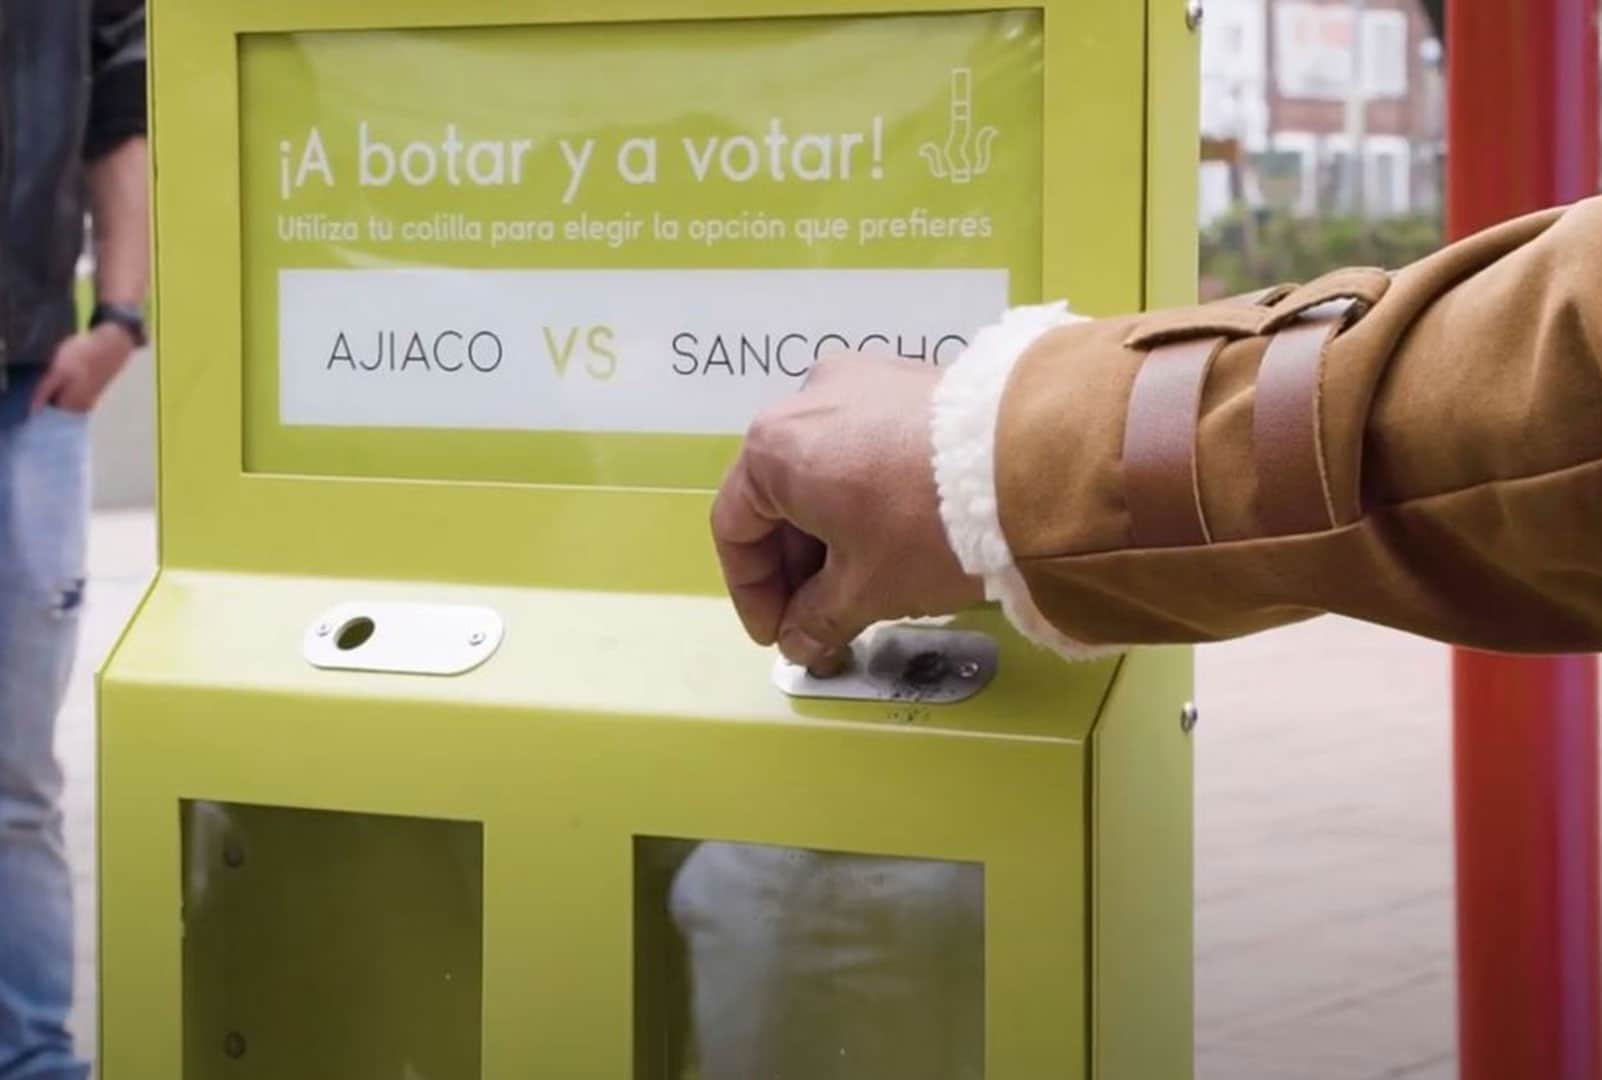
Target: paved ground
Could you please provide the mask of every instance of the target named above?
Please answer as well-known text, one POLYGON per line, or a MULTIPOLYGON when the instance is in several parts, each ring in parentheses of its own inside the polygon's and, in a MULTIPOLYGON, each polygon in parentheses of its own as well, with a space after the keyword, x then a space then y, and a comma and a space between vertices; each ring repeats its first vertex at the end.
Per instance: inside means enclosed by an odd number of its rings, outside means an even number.
MULTIPOLYGON (((1199 653, 1197 949, 1197 1080, 1445 1080, 1455 1077, 1448 769, 1450 760, 1444 649, 1338 620, 1324 620, 1199 653)), ((69 774, 68 823, 80 898, 80 1032, 93 1039, 93 724, 92 675, 136 601, 153 563, 153 527, 148 514, 126 513, 99 516, 92 535, 92 578, 83 658, 65 714, 60 743, 69 774)))
POLYGON ((1456 1076, 1447 650, 1437 646, 1344 621, 1328 619, 1198 653, 1198 695, 1203 707, 1197 769, 1197 1059, 1199 1080, 1444 1080, 1456 1076))

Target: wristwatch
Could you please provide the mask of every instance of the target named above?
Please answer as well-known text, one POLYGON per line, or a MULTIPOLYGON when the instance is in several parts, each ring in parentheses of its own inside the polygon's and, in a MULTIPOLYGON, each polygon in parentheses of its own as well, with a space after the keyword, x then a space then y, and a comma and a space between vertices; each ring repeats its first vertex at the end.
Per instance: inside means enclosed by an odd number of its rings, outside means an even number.
POLYGON ((134 341, 136 347, 141 348, 147 344, 147 334, 142 313, 135 307, 105 302, 98 302, 92 311, 88 326, 93 329, 103 324, 112 324, 120 327, 126 331, 134 341))

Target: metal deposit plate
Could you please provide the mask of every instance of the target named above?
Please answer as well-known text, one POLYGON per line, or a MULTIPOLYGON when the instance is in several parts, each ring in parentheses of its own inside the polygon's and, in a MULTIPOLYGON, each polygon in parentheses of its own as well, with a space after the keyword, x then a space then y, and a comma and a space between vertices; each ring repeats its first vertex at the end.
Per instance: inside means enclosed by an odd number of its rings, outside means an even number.
POLYGON ((460 675, 477 667, 497 651, 503 637, 503 621, 495 611, 482 607, 444 604, 353 602, 339 605, 314 618, 303 637, 303 655, 307 661, 318 668, 428 675, 460 675))
POLYGON ((775 665, 773 677, 778 688, 791 697, 824 699, 941 704, 959 703, 977 694, 997 675, 999 650, 993 638, 979 632, 910 624, 886 624, 870 630, 853 644, 851 662, 845 672, 832 678, 820 678, 781 658, 775 665))

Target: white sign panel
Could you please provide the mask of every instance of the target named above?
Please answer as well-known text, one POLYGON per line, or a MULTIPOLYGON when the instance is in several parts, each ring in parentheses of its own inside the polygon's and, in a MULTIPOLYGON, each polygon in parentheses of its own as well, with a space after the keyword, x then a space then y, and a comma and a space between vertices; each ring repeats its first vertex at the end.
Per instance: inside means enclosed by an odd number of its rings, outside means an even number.
POLYGON ((741 434, 757 412, 796 390, 818 357, 847 348, 883 352, 943 366, 956 360, 976 330, 996 320, 1009 302, 1006 270, 725 270, 551 271, 549 270, 284 270, 279 275, 280 417, 285 425, 486 429, 685 434, 741 434))

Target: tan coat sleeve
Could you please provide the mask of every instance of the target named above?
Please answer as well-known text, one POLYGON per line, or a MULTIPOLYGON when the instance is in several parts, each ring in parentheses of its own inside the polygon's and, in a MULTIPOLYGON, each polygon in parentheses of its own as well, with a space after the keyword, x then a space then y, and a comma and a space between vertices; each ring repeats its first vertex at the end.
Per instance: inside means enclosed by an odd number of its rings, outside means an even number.
POLYGON ((1393 274, 1345 270, 1293 291, 1131 318, 1061 324, 1041 335, 1019 356, 1000 400, 994 463, 997 515, 1015 566, 1038 614, 1069 639, 1089 645, 1205 641, 1235 636, 1331 611, 1457 643, 1506 651, 1602 651, 1602 198, 1508 223, 1393 274))

